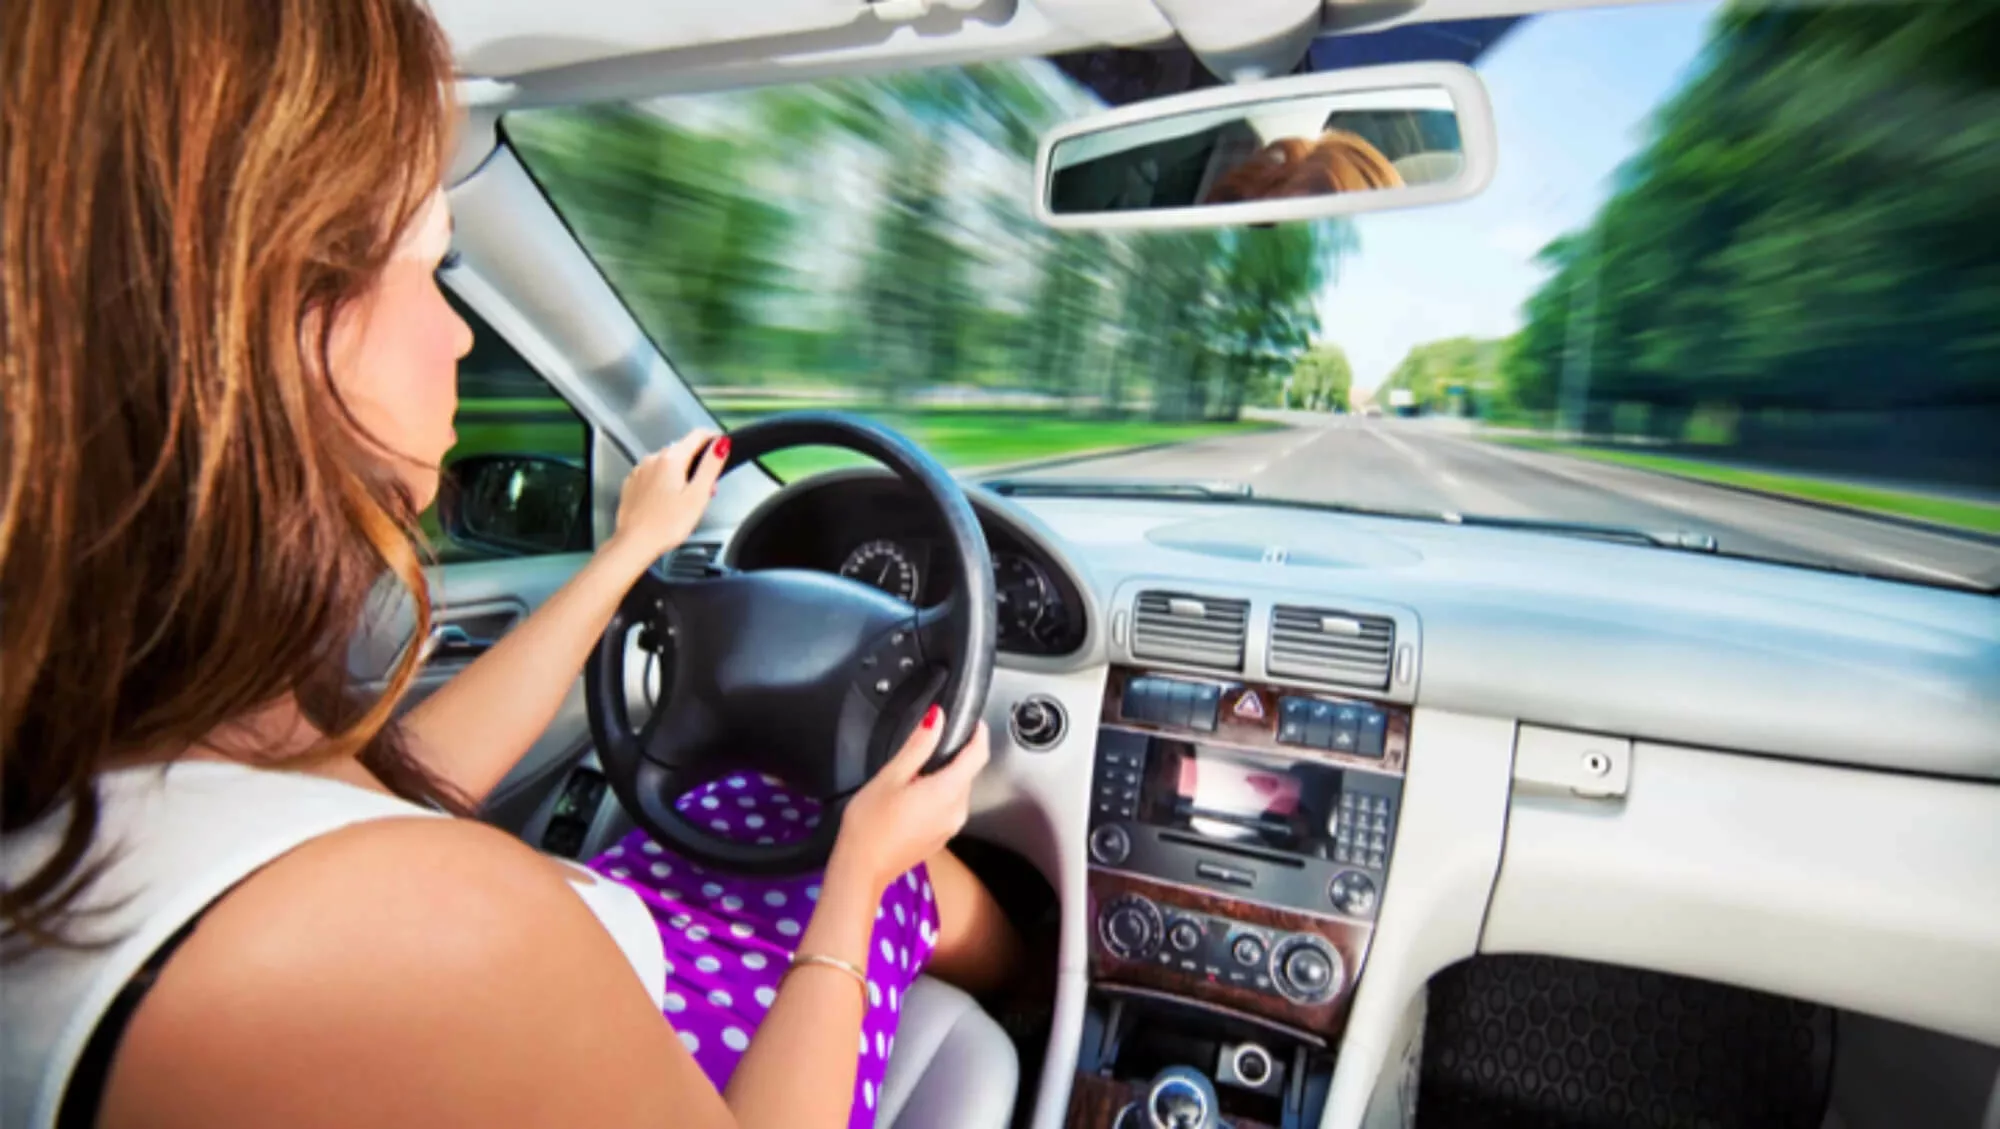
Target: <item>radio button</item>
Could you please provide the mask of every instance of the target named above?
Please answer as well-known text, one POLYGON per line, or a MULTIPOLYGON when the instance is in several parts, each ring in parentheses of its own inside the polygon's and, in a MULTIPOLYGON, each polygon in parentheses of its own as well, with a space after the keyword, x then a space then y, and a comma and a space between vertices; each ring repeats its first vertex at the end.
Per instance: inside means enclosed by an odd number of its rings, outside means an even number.
POLYGON ((1135 678, 1128 681, 1124 689, 1121 704, 1121 716, 1130 721, 1155 722, 1159 720, 1157 708, 1159 680, 1151 678, 1135 678))
POLYGON ((1254 887, 1256 880, 1254 872, 1211 862, 1202 861, 1197 863, 1195 868, 1197 876, 1220 882, 1247 887, 1254 887))
POLYGON ((1206 732, 1213 732, 1217 726, 1220 696, 1220 688, 1212 684, 1202 683, 1196 684, 1191 710, 1190 724, 1192 728, 1206 732))
POLYGON ((1332 748, 1334 707, 1329 703, 1321 701, 1312 701, 1310 705, 1306 728, 1306 742, 1309 746, 1322 749, 1332 748))
POLYGON ((1115 824, 1102 824, 1092 831, 1089 838, 1089 849, 1092 857, 1101 864, 1114 867, 1124 862, 1130 856, 1131 842, 1129 835, 1122 826, 1115 824))
POLYGON ((1358 871, 1345 871, 1336 876, 1329 884, 1328 895, 1334 907, 1344 914, 1355 917, 1368 917, 1375 911, 1378 894, 1377 888, 1370 876, 1358 871))
POLYGON ((1380 710, 1368 709, 1362 712, 1359 727, 1359 740, 1357 750, 1362 755, 1373 757, 1383 756, 1387 719, 1386 714, 1380 710))

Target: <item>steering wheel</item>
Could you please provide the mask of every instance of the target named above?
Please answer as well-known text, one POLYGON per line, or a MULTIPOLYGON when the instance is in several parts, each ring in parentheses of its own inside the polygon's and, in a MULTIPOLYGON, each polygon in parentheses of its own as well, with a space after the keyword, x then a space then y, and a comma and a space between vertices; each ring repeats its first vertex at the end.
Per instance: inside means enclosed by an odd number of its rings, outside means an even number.
POLYGON ((810 569, 723 570, 698 578, 670 578, 655 565, 631 587, 585 664, 588 717, 602 767, 627 813, 656 840, 693 860, 736 874, 791 874, 821 866, 831 851, 846 802, 898 748, 933 701, 946 709, 945 729, 926 773, 948 764, 976 730, 990 688, 997 635, 994 576, 987 542, 972 506, 951 474, 907 438, 860 417, 832 411, 778 414, 733 431, 725 472, 779 450, 802 445, 834 446, 872 456, 918 490, 945 531, 940 554, 954 581, 950 598, 921 611, 861 582, 810 569), (732 771, 766 772, 822 804, 817 826, 791 842, 743 842, 721 837, 674 805, 678 796, 732 771), (636 734, 629 721, 626 664, 629 633, 637 626, 642 644, 662 653, 662 692, 650 716, 636 734))

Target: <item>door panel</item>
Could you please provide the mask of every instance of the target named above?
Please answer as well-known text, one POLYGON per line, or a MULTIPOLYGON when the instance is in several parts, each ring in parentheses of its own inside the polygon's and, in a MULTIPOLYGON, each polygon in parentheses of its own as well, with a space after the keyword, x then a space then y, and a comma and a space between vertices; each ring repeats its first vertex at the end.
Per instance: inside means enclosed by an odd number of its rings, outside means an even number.
MULTIPOLYGON (((590 559, 587 553, 450 563, 428 570, 433 602, 434 629, 456 627, 471 640, 491 643, 536 609, 590 559)), ((552 785, 561 768, 589 748, 589 734, 580 673, 552 722, 489 797, 486 807, 494 822, 518 832, 544 785, 552 785), (509 822, 517 808, 527 809, 509 822)), ((398 658, 415 640, 412 602, 385 590, 371 607, 370 619, 350 654, 350 670, 368 691, 379 692, 398 658)), ((436 646, 398 708, 399 714, 413 707, 463 669, 474 656, 436 646)))

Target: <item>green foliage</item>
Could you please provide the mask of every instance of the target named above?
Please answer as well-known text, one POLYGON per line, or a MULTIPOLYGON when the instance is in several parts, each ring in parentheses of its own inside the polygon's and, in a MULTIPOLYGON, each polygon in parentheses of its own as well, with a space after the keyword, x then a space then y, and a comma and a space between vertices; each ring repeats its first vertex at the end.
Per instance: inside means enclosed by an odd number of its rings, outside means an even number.
MULTIPOLYGON (((1492 393, 1498 384, 1508 341, 1457 337, 1415 345, 1381 386, 1382 390, 1408 389, 1422 410, 1435 413, 1467 414, 1479 396, 1492 393)), ((1386 396, 1378 391, 1378 399, 1386 401, 1386 396)))
POLYGON ((1324 411, 1346 411, 1351 407, 1352 368, 1346 353, 1337 344, 1321 343, 1299 359, 1291 374, 1290 403, 1281 406, 1324 411))
POLYGON ((1346 224, 1289 225, 1260 230, 1116 234, 1051 232, 1028 216, 1033 151, 1044 129, 1092 105, 1050 65, 1036 62, 937 69, 633 105, 587 106, 509 114, 505 126, 524 159, 642 323, 690 380, 713 390, 760 386, 863 397, 886 409, 944 389, 982 389, 1105 419, 1145 413, 1160 421, 1234 419, 1247 401, 1271 396, 1318 329, 1312 296, 1355 242, 1346 224))
POLYGON ((1943 4, 1733 7, 1719 15, 1699 74, 1656 115, 1646 148, 1621 172, 1620 186, 1587 229, 1553 243, 1543 254, 1554 275, 1526 305, 1525 324, 1501 366, 1510 398, 1527 409, 1574 412, 1564 399, 1587 389, 1592 431, 1612 423, 1620 404, 1648 404, 1646 429, 1662 437, 1714 441, 1736 435, 1735 411, 1875 411, 1992 402, 2000 396, 2000 87, 1995 81, 2000 5, 1943 4))

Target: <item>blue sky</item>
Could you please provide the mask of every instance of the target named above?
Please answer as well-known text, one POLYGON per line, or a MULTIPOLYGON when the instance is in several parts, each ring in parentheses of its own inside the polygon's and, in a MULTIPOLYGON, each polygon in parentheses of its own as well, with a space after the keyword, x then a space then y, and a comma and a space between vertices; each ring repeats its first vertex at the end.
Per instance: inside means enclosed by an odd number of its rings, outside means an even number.
POLYGON ((1520 327, 1520 307, 1545 277, 1532 257, 1551 238, 1582 226, 1608 194, 1610 174, 1643 143, 1648 115, 1681 84, 1698 55, 1717 2, 1703 2, 1558 12, 1529 20, 1500 41, 1477 65, 1493 106, 1500 156, 1494 180, 1481 195, 1454 204, 1355 217, 1360 251, 1343 259, 1337 279, 1320 294, 1321 339, 1342 346, 1354 367, 1356 390, 1371 389, 1384 380, 1413 345, 1451 336, 1501 337, 1520 327))

